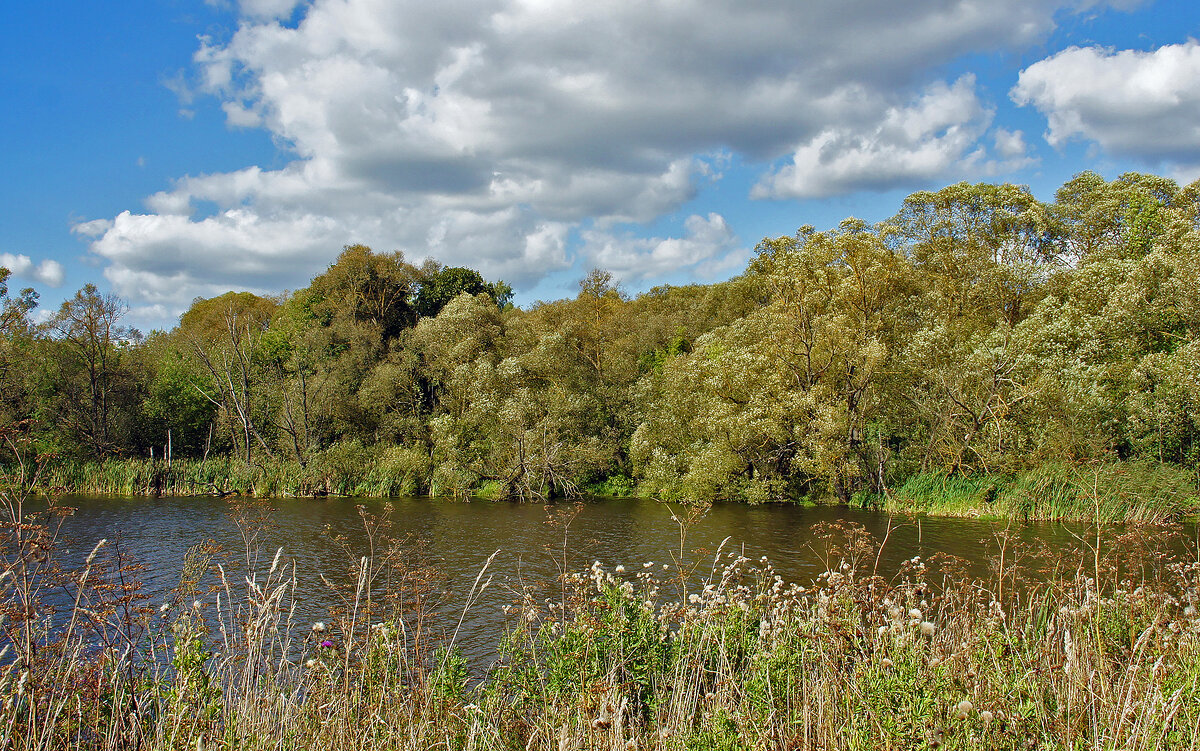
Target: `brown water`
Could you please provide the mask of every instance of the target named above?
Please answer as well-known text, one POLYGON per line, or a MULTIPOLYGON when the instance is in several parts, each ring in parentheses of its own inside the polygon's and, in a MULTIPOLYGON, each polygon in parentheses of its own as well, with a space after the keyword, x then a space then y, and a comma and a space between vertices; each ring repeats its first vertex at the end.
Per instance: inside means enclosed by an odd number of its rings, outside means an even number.
MULTIPOLYGON (((372 514, 389 516, 394 536, 420 542, 421 555, 449 592, 444 608, 457 614, 483 564, 499 550, 489 569, 493 585, 466 615, 459 642, 470 655, 483 656, 495 645, 506 621, 502 609, 524 585, 553 584, 561 567, 565 533, 568 569, 583 571, 595 560, 610 568, 620 564, 639 571, 647 561, 664 578, 675 574, 661 568, 681 551, 681 528, 666 505, 647 500, 607 499, 586 503, 564 531, 561 507, 422 499, 296 499, 237 502, 204 497, 132 498, 69 497, 60 502, 75 509, 62 530, 73 557, 82 559, 100 537, 136 557, 146 568, 139 574, 152 605, 162 601, 179 582, 184 553, 192 546, 212 540, 225 551, 226 568, 239 586, 245 571, 246 527, 236 520, 247 511, 267 519, 267 526, 253 524, 263 569, 268 567, 277 548, 282 548, 285 562, 295 561, 299 582, 301 619, 322 619, 336 600, 320 576, 344 582, 349 563, 370 551, 357 506, 372 514)), ((823 543, 815 536, 821 522, 854 522, 886 542, 879 560, 879 573, 890 577, 905 559, 946 553, 964 560, 969 576, 987 580, 998 545, 998 533, 1007 529, 1013 538, 1008 552, 1042 549, 1045 561, 1073 571, 1081 563, 1089 534, 1085 526, 1048 523, 1009 523, 947 518, 907 518, 842 507, 715 505, 686 528, 682 548, 686 560, 706 573, 720 544, 754 559, 766 555, 785 579, 806 584, 824 570, 823 543)), ((1195 548, 1196 525, 1142 537, 1151 552, 1195 548)))

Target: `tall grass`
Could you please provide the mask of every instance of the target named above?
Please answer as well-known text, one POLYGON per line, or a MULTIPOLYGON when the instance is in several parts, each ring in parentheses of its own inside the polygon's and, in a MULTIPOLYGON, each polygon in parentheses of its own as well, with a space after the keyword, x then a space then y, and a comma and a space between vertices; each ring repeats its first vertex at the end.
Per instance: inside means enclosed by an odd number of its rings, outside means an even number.
POLYGON ((268 497, 333 495, 363 497, 391 497, 417 494, 429 490, 428 459, 421 452, 399 447, 365 447, 352 443, 336 445, 316 454, 306 463, 275 457, 263 457, 249 463, 240 459, 224 456, 205 460, 185 459, 171 461, 131 458, 86 461, 60 459, 49 462, 39 482, 41 491, 59 494, 145 495, 234 495, 268 497))
POLYGON ((853 525, 827 527, 822 534, 826 570, 814 582, 786 583, 768 562, 718 550, 705 572, 688 571, 672 550, 669 568, 643 561, 565 573, 550 597, 532 587, 515 593, 493 656, 469 665, 456 646, 465 616, 489 582, 486 563, 470 589, 444 594, 458 609, 432 608, 428 577, 387 535, 386 521, 363 514, 367 547, 347 551, 348 584, 329 583, 341 603, 323 622, 303 622, 297 615, 297 570, 284 553, 248 549, 239 572, 201 548, 189 551, 180 585, 160 606, 136 590, 134 566, 102 544, 78 570, 59 566, 52 519, 27 514, 21 490, 6 489, 0 673, 0 748, 46 751, 62 749, 558 749, 1147 749, 1200 747, 1200 562, 1158 561, 1152 535, 1116 538, 1098 527, 1077 561, 1050 557, 1034 582, 1004 538, 991 580, 969 580, 953 560, 909 560, 893 579, 877 575, 881 543, 853 525))
POLYGON ((1088 521, 1104 523, 1125 522, 1158 524, 1177 521, 1200 514, 1200 494, 1194 474, 1178 467, 1151 462, 1129 461, 1079 466, 1051 463, 1010 476, 982 474, 964 476, 941 473, 921 473, 913 476, 886 495, 861 498, 865 505, 873 505, 892 512, 921 513, 942 516, 968 516, 993 518, 1088 521))

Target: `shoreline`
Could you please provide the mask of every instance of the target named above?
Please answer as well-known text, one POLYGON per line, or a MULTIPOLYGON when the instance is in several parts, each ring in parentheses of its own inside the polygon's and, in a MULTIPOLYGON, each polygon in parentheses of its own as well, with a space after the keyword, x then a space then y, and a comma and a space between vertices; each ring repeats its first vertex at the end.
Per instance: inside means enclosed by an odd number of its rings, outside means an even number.
MULTIPOLYGON (((1130 461, 1087 465, 1046 464, 1014 474, 979 474, 917 473, 894 484, 885 495, 860 491, 851 498, 850 507, 914 515, 1002 520, 1164 524, 1195 520, 1200 513, 1200 492, 1191 473, 1172 465, 1130 461)), ((438 488, 411 466, 397 466, 384 460, 334 466, 314 461, 306 465, 277 459, 255 464, 225 457, 206 460, 112 459, 101 462, 50 461, 34 489, 46 495, 90 495, 140 497, 337 498, 440 497, 498 502, 485 483, 467 488, 438 488)), ((618 494, 592 491, 611 489, 611 483, 597 483, 581 491, 581 498, 650 498, 634 492, 618 494)), ((774 500, 771 504, 840 505, 829 496, 774 500)), ((697 504, 667 499, 685 505, 747 502, 739 499, 713 498, 697 504)))

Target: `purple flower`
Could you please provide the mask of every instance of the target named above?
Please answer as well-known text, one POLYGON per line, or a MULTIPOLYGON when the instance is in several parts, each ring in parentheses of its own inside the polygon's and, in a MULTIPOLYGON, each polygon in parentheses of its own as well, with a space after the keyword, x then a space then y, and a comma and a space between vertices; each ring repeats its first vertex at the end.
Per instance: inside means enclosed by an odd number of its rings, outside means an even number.
POLYGON ((333 648, 334 646, 333 642, 329 640, 325 640, 320 643, 320 648, 333 648))

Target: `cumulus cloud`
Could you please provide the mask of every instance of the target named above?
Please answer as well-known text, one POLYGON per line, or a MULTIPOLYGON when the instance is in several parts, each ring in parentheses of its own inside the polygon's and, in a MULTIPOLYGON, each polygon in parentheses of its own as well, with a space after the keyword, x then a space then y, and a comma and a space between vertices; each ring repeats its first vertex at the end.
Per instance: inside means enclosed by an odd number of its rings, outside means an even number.
POLYGON ((1019 159, 1026 156, 1028 148, 1021 130, 1010 131, 1004 128, 997 128, 994 134, 995 150, 1001 156, 1007 159, 1019 159))
POLYGON ((1152 51, 1114 50, 1095 47, 1072 47, 1023 69, 1009 96, 1020 106, 1033 106, 1047 118, 1046 141, 1058 147, 1074 139, 1090 140, 1113 155, 1137 158, 1149 163, 1175 165, 1200 165, 1200 43, 1194 40, 1183 44, 1167 45, 1152 51))
POLYGON ((65 276, 65 269, 59 262, 47 258, 36 265, 28 255, 22 254, 0 253, 0 267, 6 268, 16 277, 31 280, 53 288, 59 287, 63 284, 65 276))
POLYGON ((969 77, 930 86, 936 70, 965 53, 1024 47, 1045 38, 1058 12, 1096 4, 1088 0, 1012 0, 1003 4, 958 0, 759 1, 705 0, 599 3, 582 0, 314 0, 241 0, 239 29, 227 40, 204 39, 195 56, 194 80, 186 90, 217 98, 230 126, 264 128, 292 161, 282 168, 187 176, 146 200, 145 210, 79 224, 117 291, 137 303, 179 309, 194 295, 216 293, 233 286, 269 290, 302 284, 350 241, 471 266, 521 287, 604 247, 615 263, 648 262, 674 254, 701 253, 703 232, 717 231, 703 216, 676 241, 617 239, 607 244, 594 234, 586 250, 570 245, 581 227, 601 233, 675 212, 695 196, 700 182, 719 178, 722 160, 735 153, 743 163, 789 162, 765 177, 757 192, 774 196, 818 195, 951 173, 973 160, 990 116, 969 77))
POLYGON ((980 161, 982 154, 976 147, 977 140, 991 122, 992 114, 976 97, 974 77, 966 74, 951 85, 940 82, 933 85, 911 104, 888 109, 881 122, 863 129, 827 128, 800 146, 785 166, 765 176, 755 187, 752 196, 760 198, 816 198, 863 189, 884 190, 945 174, 955 163, 966 162, 968 166, 980 161))
POLYGON ((692 215, 685 220, 683 238, 647 238, 590 230, 582 233, 584 254, 589 258, 592 266, 611 270, 620 280, 639 281, 687 270, 696 270, 707 276, 715 270, 722 270, 727 259, 732 256, 740 264, 746 253, 738 252, 737 239, 722 216, 716 213, 710 213, 706 216, 692 215))

